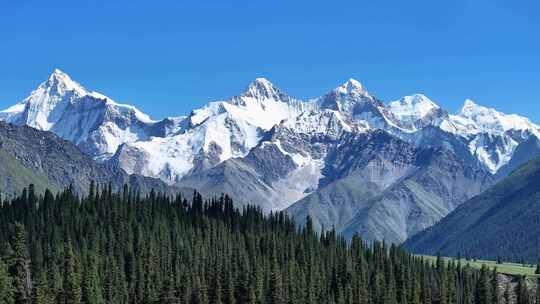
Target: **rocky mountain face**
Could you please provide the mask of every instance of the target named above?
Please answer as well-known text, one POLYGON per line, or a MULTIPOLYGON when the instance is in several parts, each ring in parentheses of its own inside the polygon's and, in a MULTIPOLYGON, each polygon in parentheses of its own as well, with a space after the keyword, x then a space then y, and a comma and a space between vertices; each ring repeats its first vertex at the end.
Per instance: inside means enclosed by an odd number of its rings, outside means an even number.
POLYGON ((325 177, 316 191, 290 206, 288 211, 302 222, 309 214, 313 219, 315 225, 318 229, 333 227, 339 232, 348 237, 358 232, 366 240, 384 240, 395 243, 401 243, 409 236, 433 224, 451 211, 463 201, 480 192, 492 182, 493 177, 473 159, 461 159, 451 151, 439 148, 420 148, 394 137, 381 130, 361 136, 352 136, 337 147, 327 156, 328 164, 323 173, 325 177))
POLYGON ((50 132, 41 131, 27 126, 17 126, 0 121, 0 158, 5 161, 0 172, 0 183, 2 195, 9 196, 19 192, 33 182, 40 191, 46 188, 53 190, 59 190, 71 185, 76 192, 83 194, 87 192, 92 180, 97 184, 106 185, 110 182, 115 190, 119 190, 126 184, 135 191, 148 192, 152 189, 166 193, 180 192, 184 190, 177 187, 172 187, 157 179, 146 177, 126 174, 122 169, 104 164, 98 163, 72 143, 62 139, 50 132))
POLYGON ((84 152, 108 166, 121 168, 128 173, 157 178, 170 185, 196 188, 207 194, 230 193, 238 202, 255 204, 268 211, 285 209, 301 223, 310 214, 320 229, 334 227, 347 236, 359 231, 367 239, 385 239, 398 243, 412 234, 434 223, 465 200, 482 191, 494 181, 503 177, 538 152, 539 127, 523 117, 501 113, 467 100, 459 114, 450 114, 424 95, 414 94, 386 104, 373 96, 358 81, 351 79, 320 97, 305 101, 291 97, 264 78, 255 79, 241 94, 222 101, 213 102, 182 117, 172 117, 159 121, 153 120, 132 106, 118 104, 102 94, 87 90, 57 70, 26 99, 0 113, 0 119, 19 125, 27 125, 42 130, 49 130, 79 146, 84 152))

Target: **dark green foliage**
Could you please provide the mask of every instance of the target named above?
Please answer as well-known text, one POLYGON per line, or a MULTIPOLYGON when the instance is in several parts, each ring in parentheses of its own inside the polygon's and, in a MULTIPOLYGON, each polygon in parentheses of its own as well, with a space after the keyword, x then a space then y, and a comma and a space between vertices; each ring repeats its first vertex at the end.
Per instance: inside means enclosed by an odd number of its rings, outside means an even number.
POLYGON ((494 304, 499 304, 500 302, 500 294, 498 278, 497 272, 497 268, 494 268, 492 272, 491 279, 491 293, 492 291, 491 298, 492 296, 491 303, 494 304))
POLYGON ((520 277, 518 281, 518 283, 516 289, 517 302, 520 304, 529 304, 530 302, 529 293, 528 289, 526 285, 526 278, 524 277, 520 277))
POLYGON ((14 295, 14 290, 12 284, 12 279, 9 275, 8 270, 8 268, 5 262, 0 258, 0 304, 12 304, 14 300, 13 293, 14 295))
POLYGON ((480 271, 480 273, 479 278, 476 285, 476 299, 475 303, 478 304, 490 304, 492 300, 490 292, 490 288, 488 274, 489 276, 489 271, 487 268, 487 266, 483 265, 480 271))
POLYGON ((152 191, 144 198, 125 187, 118 193, 113 193, 110 186, 93 185, 88 198, 80 199, 69 189, 55 196, 50 191, 40 196, 31 187, 19 197, 2 205, 0 213, 0 304, 24 303, 47 304, 81 303, 90 304, 112 303, 259 304, 331 303, 340 304, 486 304, 493 300, 491 290, 496 281, 494 274, 485 269, 479 272, 453 263, 447 265, 441 259, 434 265, 397 247, 379 243, 368 245, 355 235, 349 244, 332 230, 316 236, 308 218, 306 227, 300 230, 283 212, 265 215, 256 207, 246 207, 242 210, 234 209, 232 200, 226 195, 206 201, 196 192, 190 202, 180 196, 172 198, 152 191))
POLYGON ((81 293, 82 295, 80 278, 79 274, 79 270, 76 264, 76 258, 74 254, 71 242, 65 242, 64 251, 64 262, 63 275, 64 273, 63 290, 62 299, 61 303, 66 304, 77 304, 81 303, 81 293))
POLYGON ((55 300, 49 285, 47 277, 46 270, 43 270, 37 275, 35 280, 34 287, 33 299, 33 303, 38 304, 51 304, 55 303, 55 300))
MULTIPOLYGON (((14 304, 26 304, 31 302, 31 287, 30 262, 30 258, 28 252, 26 240, 26 231, 23 225, 16 221, 15 225, 15 229, 13 241, 13 247, 11 272, 13 280, 14 296, 14 304)), ((28 197, 26 192, 24 190, 22 198, 25 203, 28 203, 28 197)))

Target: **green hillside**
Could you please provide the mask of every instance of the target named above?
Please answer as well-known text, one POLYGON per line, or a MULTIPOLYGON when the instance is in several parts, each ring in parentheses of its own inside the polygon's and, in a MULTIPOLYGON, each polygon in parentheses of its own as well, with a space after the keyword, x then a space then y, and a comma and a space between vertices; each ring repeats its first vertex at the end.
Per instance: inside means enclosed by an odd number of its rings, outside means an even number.
POLYGON ((48 188, 54 192, 60 189, 57 185, 49 181, 45 175, 35 172, 25 167, 15 158, 4 151, 0 149, 0 192, 4 198, 7 197, 13 197, 15 193, 20 193, 21 190, 30 184, 34 184, 37 191, 41 192, 48 188))
POLYGON ((540 158, 535 158, 516 170, 508 177, 483 193, 464 203, 440 222, 434 226, 412 237, 404 243, 404 247, 415 253, 433 255, 439 253, 445 256, 454 256, 458 255, 493 260, 500 258, 504 260, 538 262, 540 255, 540 158))

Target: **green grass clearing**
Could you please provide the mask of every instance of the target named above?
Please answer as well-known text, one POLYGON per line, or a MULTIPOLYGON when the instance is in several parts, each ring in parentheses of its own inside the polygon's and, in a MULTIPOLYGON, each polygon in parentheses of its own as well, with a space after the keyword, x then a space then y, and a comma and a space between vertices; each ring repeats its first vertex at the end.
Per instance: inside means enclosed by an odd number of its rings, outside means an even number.
MULTIPOLYGON (((484 263, 490 270, 496 267, 498 272, 505 274, 516 275, 537 276, 535 274, 536 266, 527 264, 526 265, 515 263, 505 263, 499 264, 495 261, 483 260, 470 260, 468 261, 462 257, 461 261, 462 265, 469 264, 473 268, 480 269, 484 263)), ((436 256, 417 255, 435 264, 437 257, 436 256)), ((457 263, 458 259, 449 257, 442 257, 446 262, 450 261, 454 261, 457 263)))

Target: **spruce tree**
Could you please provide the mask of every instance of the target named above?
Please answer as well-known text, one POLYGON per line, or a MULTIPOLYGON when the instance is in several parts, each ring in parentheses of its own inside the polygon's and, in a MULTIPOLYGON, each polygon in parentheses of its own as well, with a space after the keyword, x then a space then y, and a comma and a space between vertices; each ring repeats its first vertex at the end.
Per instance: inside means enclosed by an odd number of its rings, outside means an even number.
POLYGON ((54 304, 55 302, 54 296, 50 288, 48 280, 46 271, 42 270, 37 276, 34 286, 33 303, 36 304, 54 304))
POLYGON ((283 293, 283 289, 282 282, 281 271, 277 262, 277 259, 274 254, 270 263, 269 280, 268 278, 269 283, 268 292, 268 304, 284 304, 283 293))
POLYGON ((89 304, 100 304, 104 303, 103 294, 101 288, 101 283, 99 279, 99 274, 97 262, 97 259, 94 252, 90 252, 88 255, 87 262, 84 268, 83 280, 82 285, 82 303, 89 304))
POLYGON ((530 303, 529 298, 529 293, 526 282, 526 277, 524 276, 520 276, 518 280, 518 283, 516 287, 517 304, 528 304, 530 303))
POLYGON ((444 260, 439 254, 436 261, 438 277, 439 277, 438 284, 439 288, 438 299, 438 304, 447 304, 447 299, 448 295, 447 291, 448 285, 447 279, 446 268, 444 260))
POLYGON ((175 293, 173 281, 169 278, 166 278, 165 282, 160 293, 159 299, 159 303, 166 304, 173 304, 177 303, 178 300, 175 293))
POLYGON ((487 267, 485 264, 481 266, 480 275, 476 285, 476 295, 475 300, 476 298, 475 304, 490 304, 492 299, 490 293, 489 276, 487 267))
POLYGON ((2 259, 0 256, 0 304, 12 304, 14 301, 14 292, 12 284, 12 280, 8 272, 8 268, 6 264, 2 259))
POLYGON ((540 304, 540 277, 537 277, 536 280, 536 285, 535 300, 536 304, 540 304))
POLYGON ((14 297, 14 304, 29 304, 31 300, 32 281, 30 271, 30 262, 26 239, 26 230, 24 226, 17 222, 15 225, 15 234, 12 247, 13 248, 13 252, 11 272, 13 279, 14 297))
POLYGON ((63 285, 62 304, 80 304, 81 302, 82 294, 80 280, 80 276, 76 264, 76 258, 74 253, 73 248, 70 242, 66 240, 64 251, 64 265, 63 272, 64 278, 63 285))
POLYGON ((491 294, 492 298, 491 303, 494 304, 499 304, 500 302, 500 293, 499 288, 498 275, 497 268, 495 267, 492 272, 491 283, 491 294))

